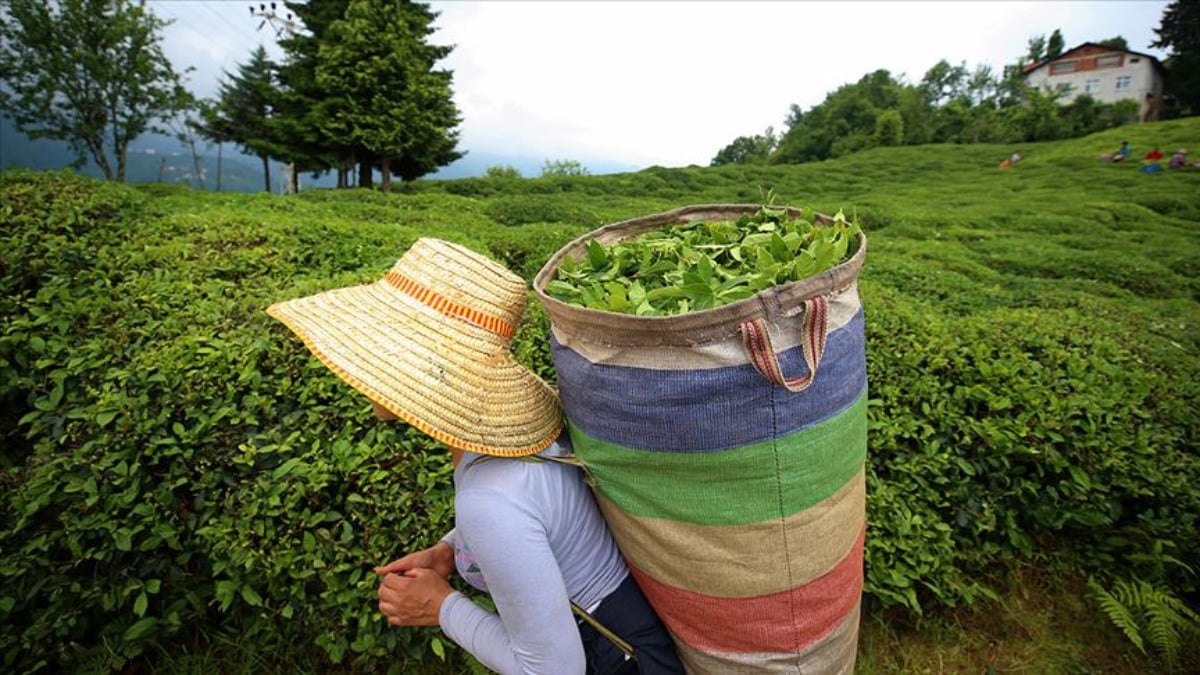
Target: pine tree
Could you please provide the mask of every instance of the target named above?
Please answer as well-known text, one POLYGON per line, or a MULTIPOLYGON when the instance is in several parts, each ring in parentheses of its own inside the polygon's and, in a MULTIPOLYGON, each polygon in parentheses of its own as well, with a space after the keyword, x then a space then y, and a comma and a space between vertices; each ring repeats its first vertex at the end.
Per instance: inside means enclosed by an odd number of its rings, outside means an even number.
MULTIPOLYGON (((336 111, 346 104, 317 84, 316 77, 319 50, 332 24, 342 19, 350 0, 308 0, 308 2, 287 2, 286 6, 299 20, 305 30, 288 34, 278 42, 286 55, 277 72, 280 91, 277 113, 273 119, 274 136, 280 144, 281 156, 294 163, 301 170, 321 171, 336 167, 338 174, 338 187, 346 187, 346 168, 366 152, 350 139, 348 129, 338 122, 336 111)), ((364 185, 370 185, 369 161, 364 185)))
POLYGON ((1062 55, 1065 47, 1065 41, 1060 29, 1056 28, 1051 34, 1046 42, 1045 55, 1045 59, 1053 59, 1062 55))
POLYGON ((203 121, 200 127, 202 135, 215 142, 233 142, 245 151, 259 157, 263 165, 265 191, 271 192, 269 159, 279 148, 279 143, 272 137, 273 127, 272 121, 279 96, 276 89, 273 76, 276 66, 269 58, 264 47, 260 45, 251 55, 249 61, 238 66, 236 74, 225 73, 219 85, 217 99, 204 107, 203 121))
POLYGON ((1166 89, 1175 96, 1184 114, 1200 112, 1200 0, 1176 0, 1165 8, 1159 27, 1154 30, 1158 38, 1150 47, 1170 50, 1169 56, 1163 64, 1167 72, 1166 89))
POLYGON ((351 139, 379 159, 383 175, 381 189, 390 191, 392 173, 410 181, 463 155, 455 149, 460 116, 452 98, 450 71, 435 69, 437 62, 449 54, 453 47, 431 45, 426 42, 437 14, 421 3, 380 0, 352 0, 343 19, 333 22, 320 46, 315 80, 328 97, 341 102, 331 110, 332 123, 339 129, 348 129, 351 139))

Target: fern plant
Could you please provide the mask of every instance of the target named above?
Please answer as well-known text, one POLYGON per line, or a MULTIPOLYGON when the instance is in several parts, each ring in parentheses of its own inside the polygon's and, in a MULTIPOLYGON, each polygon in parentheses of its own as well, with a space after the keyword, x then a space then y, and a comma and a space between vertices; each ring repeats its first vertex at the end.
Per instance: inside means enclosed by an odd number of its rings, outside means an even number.
POLYGON ((1109 618, 1141 652, 1147 653, 1147 644, 1172 668, 1179 663, 1181 645, 1193 649, 1200 643, 1200 616, 1169 590, 1139 579, 1115 581, 1110 592, 1093 578, 1088 578, 1089 593, 1109 618))

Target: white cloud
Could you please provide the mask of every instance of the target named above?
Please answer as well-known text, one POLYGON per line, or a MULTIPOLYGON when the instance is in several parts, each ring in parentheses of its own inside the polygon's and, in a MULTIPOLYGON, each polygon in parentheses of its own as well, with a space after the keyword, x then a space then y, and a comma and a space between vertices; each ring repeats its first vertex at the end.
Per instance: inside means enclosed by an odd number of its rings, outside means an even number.
POLYGON ((827 93, 881 67, 915 82, 940 59, 990 64, 997 71, 1025 51, 1027 39, 1061 27, 1069 45, 1123 34, 1134 49, 1145 49, 1166 2, 494 2, 434 2, 441 13, 432 41, 458 45, 444 65, 455 71, 456 99, 464 113, 463 142, 477 142, 480 150, 511 150, 547 154, 547 148, 583 157, 602 156, 643 164, 704 164, 735 136, 762 132, 769 124, 780 130, 791 103, 807 108, 822 101, 827 93), (506 147, 491 145, 498 138, 506 147))
MULTIPOLYGON (((718 150, 738 136, 759 133, 770 125, 780 132, 791 103, 810 108, 836 88, 881 68, 915 83, 939 60, 991 65, 997 71, 1023 53, 1028 39, 1061 28, 1068 46, 1123 34, 1133 50, 1148 51, 1167 1, 869 1, 830 2, 640 1, 471 2, 455 0, 429 3, 440 13, 431 42, 457 45, 443 65, 454 71, 455 99, 464 115, 460 147, 478 152, 672 166, 707 163, 718 150)), ((167 52, 178 67, 197 66, 191 82, 199 95, 211 95, 222 69, 232 70, 261 42, 278 58, 273 34, 259 31, 244 2, 184 2, 156 0, 149 3, 160 14, 178 19, 167 33, 167 52)))

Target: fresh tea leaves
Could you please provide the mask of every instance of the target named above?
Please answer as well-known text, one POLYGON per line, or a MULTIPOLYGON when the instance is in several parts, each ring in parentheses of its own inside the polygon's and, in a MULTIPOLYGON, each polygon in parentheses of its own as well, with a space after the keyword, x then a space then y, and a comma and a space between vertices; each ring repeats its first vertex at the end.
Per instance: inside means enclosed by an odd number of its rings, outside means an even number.
POLYGON ((764 206, 753 214, 747 214, 734 221, 696 221, 671 225, 610 246, 591 240, 582 259, 565 258, 545 290, 548 295, 566 303, 606 311, 647 316, 665 316, 709 309, 744 299, 773 286, 799 280, 824 272, 847 260, 856 250, 858 227, 847 221, 840 210, 829 225, 816 225, 809 209, 799 218, 789 218, 786 210, 764 206))

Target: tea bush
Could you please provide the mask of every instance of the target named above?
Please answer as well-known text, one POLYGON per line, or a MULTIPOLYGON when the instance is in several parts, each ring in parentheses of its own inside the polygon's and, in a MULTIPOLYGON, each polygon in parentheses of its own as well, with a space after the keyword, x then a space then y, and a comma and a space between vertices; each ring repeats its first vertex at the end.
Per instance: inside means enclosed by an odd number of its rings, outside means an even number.
POLYGON ((596 215, 574 201, 559 195, 527 195, 523 196, 500 196, 489 200, 485 213, 499 224, 511 226, 533 223, 565 223, 583 226, 587 229, 592 229, 602 224, 596 215))
MULTIPOLYGON (((867 318, 869 409, 867 604, 923 612, 986 598, 994 574, 1015 559, 1091 572, 1100 580, 1137 577, 1197 604, 1196 560, 1200 560, 1200 362, 1199 173, 1138 176, 1135 166, 1098 165, 1093 155, 1122 139, 1100 136, 1026 147, 1021 167, 998 173, 994 164, 1013 148, 981 146, 878 149, 815 165, 662 169, 610 176, 416 182, 391 195, 364 190, 310 191, 291 197, 197 193, 173 187, 107 185, 60 173, 0 173, 0 643, 5 672, 116 671, 156 662, 177 646, 228 640, 320 670, 452 672, 467 667, 459 650, 442 652, 434 630, 392 630, 377 616, 371 567, 438 538, 451 523, 447 452, 401 424, 375 422, 364 399, 327 372, 287 330, 262 311, 274 301, 378 278, 418 236, 440 236, 483 251, 530 279, 558 247, 592 227, 688 204, 754 202, 773 187, 780 203, 857 216, 870 240, 860 286, 867 318)), ((545 313, 532 298, 513 345, 520 361, 553 382, 545 313)), ((1200 131, 1200 122, 1182 120, 1124 130, 1133 145, 1182 143, 1200 131)))
MULTIPOLYGON (((156 220, 137 191, 69 177, 6 173, 0 186, 4 211, 4 315, 0 352, 6 422, 4 459, 5 496, 0 519, 4 545, 0 559, 0 658, 8 671, 120 670, 154 644, 212 638, 217 630, 281 649, 314 644, 330 663, 389 663, 400 669, 429 657, 430 631, 392 631, 374 610, 374 566, 435 540, 451 526, 448 452, 407 426, 375 423, 364 400, 326 371, 289 332, 262 311, 272 301, 340 284, 373 281, 417 236, 410 228, 311 222, 302 207, 300 221, 270 218, 277 201, 249 196, 237 210, 164 211, 156 220)), ((527 359, 549 359, 541 348, 522 348, 527 359)), ((485 249, 458 232, 434 232, 485 249)))
POLYGON ((1127 569, 1190 593, 1196 590, 1196 577, 1182 562, 1200 558, 1200 544, 1194 534, 1200 526, 1200 460, 1195 451, 1194 405, 1200 391, 1185 364, 1149 366, 1143 351, 1127 349, 1123 326, 1106 327, 1075 311, 997 310, 960 318, 934 310, 907 308, 891 294, 868 293, 868 379, 871 389, 869 503, 874 541, 868 548, 868 591, 919 611, 923 597, 940 604, 969 600, 981 591, 977 582, 997 560, 1070 548, 1087 570, 1127 569))

